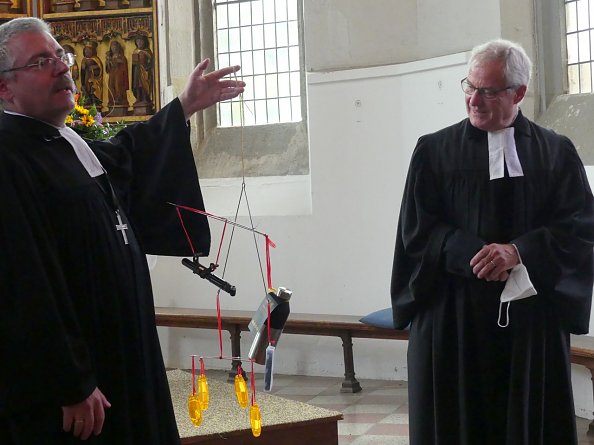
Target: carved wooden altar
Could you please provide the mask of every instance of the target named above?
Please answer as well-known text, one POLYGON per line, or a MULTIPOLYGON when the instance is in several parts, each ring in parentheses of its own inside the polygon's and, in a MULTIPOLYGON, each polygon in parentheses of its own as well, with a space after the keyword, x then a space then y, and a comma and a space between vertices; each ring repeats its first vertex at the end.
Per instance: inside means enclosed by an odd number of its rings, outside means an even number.
POLYGON ((51 24, 53 35, 67 52, 75 53, 76 61, 71 70, 73 78, 81 95, 80 102, 85 105, 95 104, 107 121, 132 121, 145 120, 160 108, 156 0, 38 0, 37 15, 51 24))

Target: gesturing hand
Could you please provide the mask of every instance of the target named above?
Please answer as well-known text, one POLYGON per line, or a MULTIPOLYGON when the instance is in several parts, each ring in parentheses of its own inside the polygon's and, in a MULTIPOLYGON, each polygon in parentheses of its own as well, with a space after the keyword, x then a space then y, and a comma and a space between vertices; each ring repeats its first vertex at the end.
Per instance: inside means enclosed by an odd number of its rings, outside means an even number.
POLYGON ((190 119, 191 115, 216 103, 236 97, 244 91, 245 82, 222 78, 227 75, 236 72, 241 68, 238 65, 224 68, 205 74, 204 73, 210 62, 210 59, 205 59, 197 65, 197 66, 191 74, 185 87, 179 97, 186 119, 190 119))

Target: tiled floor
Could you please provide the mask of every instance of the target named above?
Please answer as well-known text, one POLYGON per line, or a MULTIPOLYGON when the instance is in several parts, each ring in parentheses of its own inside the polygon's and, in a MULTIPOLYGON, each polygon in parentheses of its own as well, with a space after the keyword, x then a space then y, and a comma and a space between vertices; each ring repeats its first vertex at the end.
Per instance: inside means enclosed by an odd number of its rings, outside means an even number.
MULTIPOLYGON (((363 391, 356 394, 340 392, 342 378, 275 375, 271 394, 342 412, 345 418, 338 423, 339 445, 403 445, 408 444, 408 410, 406 381, 360 380, 363 391)), ((594 436, 586 436, 589 420, 578 418, 579 445, 594 445, 594 436)))
MULTIPOLYGON (((381 380, 359 380, 363 390, 357 394, 340 392, 342 379, 337 377, 322 377, 275 375, 271 394, 325 408, 343 413, 344 420, 338 422, 339 445, 408 445, 408 405, 406 382, 381 380)), ((590 420, 577 418, 577 422, 579 445, 594 445, 594 436, 586 436, 590 420)), ((220 380, 226 380, 228 372, 220 370, 209 370, 209 376, 220 380)), ((262 391, 263 383, 262 379, 257 377, 257 390, 262 391)))

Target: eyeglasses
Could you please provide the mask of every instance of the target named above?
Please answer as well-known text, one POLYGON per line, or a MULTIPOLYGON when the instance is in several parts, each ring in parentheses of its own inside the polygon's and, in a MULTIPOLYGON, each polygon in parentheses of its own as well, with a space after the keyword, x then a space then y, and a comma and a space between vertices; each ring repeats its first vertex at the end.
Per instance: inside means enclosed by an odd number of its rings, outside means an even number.
POLYGON ((493 100, 497 98, 499 93, 508 90, 513 89, 518 87, 514 86, 509 86, 498 90, 490 88, 477 88, 468 81, 468 77, 461 80, 461 87, 464 93, 468 95, 473 95, 476 91, 483 98, 489 100, 493 100))
POLYGON ((71 53, 65 53, 58 57, 43 57, 39 58, 36 62, 22 66, 0 71, 0 73, 10 72, 25 69, 32 68, 41 71, 48 69, 54 70, 56 65, 59 60, 68 67, 73 66, 75 61, 75 55, 71 53))

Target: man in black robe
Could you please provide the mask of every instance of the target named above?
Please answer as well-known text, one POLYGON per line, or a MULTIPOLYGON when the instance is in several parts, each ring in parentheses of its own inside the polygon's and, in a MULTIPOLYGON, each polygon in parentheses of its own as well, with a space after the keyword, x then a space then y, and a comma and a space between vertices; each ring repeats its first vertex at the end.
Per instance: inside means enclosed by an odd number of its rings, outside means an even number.
POLYGON ((593 199, 584 168, 571 141, 526 119, 518 109, 530 79, 531 64, 523 49, 510 41, 496 40, 473 49, 467 78, 462 81, 469 118, 443 130, 421 137, 413 154, 407 178, 398 227, 391 288, 394 321, 397 328, 411 327, 408 353, 410 445, 569 445, 577 443, 570 368, 570 333, 581 334, 588 332, 592 293, 593 273, 594 218, 593 199))
MULTIPOLYGON (((189 138, 188 119, 194 112, 242 93, 244 83, 221 78, 240 69, 236 66, 203 75, 209 60, 201 62, 191 75, 184 91, 150 120, 127 128, 110 141, 86 143, 63 124, 74 104, 72 80, 68 66, 72 64, 43 21, 24 17, 0 26, 0 97, 5 111, 0 116, 0 294, 0 443, 4 445, 50 445, 80 443, 81 438, 92 444, 165 445, 180 443, 155 325, 152 292, 145 254, 190 255, 190 249, 170 202, 204 208, 189 138)), ((185 223, 198 253, 207 254, 210 246, 208 222, 198 217, 185 223)))

